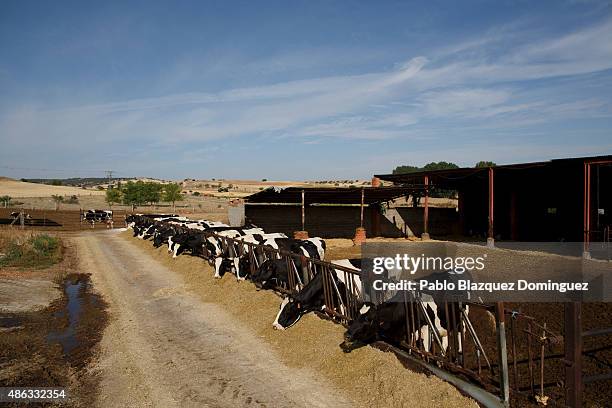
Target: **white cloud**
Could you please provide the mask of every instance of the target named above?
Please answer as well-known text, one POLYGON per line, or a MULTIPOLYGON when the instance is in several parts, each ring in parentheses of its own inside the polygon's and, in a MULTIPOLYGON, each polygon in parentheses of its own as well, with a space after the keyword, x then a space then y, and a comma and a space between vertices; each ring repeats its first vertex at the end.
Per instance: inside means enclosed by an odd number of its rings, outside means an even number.
MULTIPOLYGON (((416 56, 390 70, 353 75, 341 75, 288 81, 265 85, 222 90, 218 92, 180 93, 162 96, 64 108, 43 105, 19 107, 0 113, 0 141, 5 151, 24 149, 34 146, 55 150, 72 149, 78 154, 87 154, 93 145, 108 143, 130 149, 146 146, 175 146, 185 143, 200 143, 238 137, 267 136, 294 137, 304 143, 315 144, 334 138, 365 140, 409 139, 415 141, 440 137, 457 128, 501 131, 574 118, 596 118, 612 116, 610 97, 574 95, 570 92, 541 94, 530 87, 529 81, 563 76, 569 77, 612 69, 612 19, 554 38, 528 41, 523 25, 507 26, 490 32, 486 36, 430 52, 430 56, 416 56), (504 53, 496 48, 504 44, 504 53)), ((306 57, 300 53, 277 59, 280 66, 270 68, 274 72, 283 70, 283 64, 293 64, 306 57)), ((199 154, 185 154, 189 160, 198 160, 199 154)), ((254 61, 249 69, 256 69, 258 62, 254 61)), ((5 153, 0 158, 6 160, 9 156, 5 153)))

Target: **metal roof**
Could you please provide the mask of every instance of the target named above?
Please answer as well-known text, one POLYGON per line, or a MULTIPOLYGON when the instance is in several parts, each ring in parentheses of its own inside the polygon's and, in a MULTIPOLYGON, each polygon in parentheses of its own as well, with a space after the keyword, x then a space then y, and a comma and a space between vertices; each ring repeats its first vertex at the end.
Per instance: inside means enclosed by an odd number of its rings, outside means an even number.
MULTIPOLYGON (((487 178, 488 168, 461 168, 440 170, 424 171, 400 174, 382 174, 374 176, 382 180, 397 183, 409 185, 421 185, 424 181, 424 176, 429 176, 430 183, 441 186, 455 187, 471 180, 487 178)), ((530 171, 535 169, 554 168, 557 166, 574 166, 589 162, 607 161, 612 160, 612 155, 602 156, 597 156, 557 159, 547 161, 502 165, 498 165, 494 167, 496 173, 504 172, 525 171, 530 171)))
POLYGON ((340 187, 324 188, 319 187, 311 188, 290 187, 286 188, 277 188, 271 187, 246 197, 245 199, 247 203, 296 204, 301 204, 302 200, 302 191, 304 191, 304 200, 306 205, 313 204, 360 204, 363 190, 364 200, 364 204, 370 204, 388 201, 400 197, 404 197, 413 191, 423 189, 419 186, 403 187, 396 186, 394 187, 364 187, 344 188, 340 187))

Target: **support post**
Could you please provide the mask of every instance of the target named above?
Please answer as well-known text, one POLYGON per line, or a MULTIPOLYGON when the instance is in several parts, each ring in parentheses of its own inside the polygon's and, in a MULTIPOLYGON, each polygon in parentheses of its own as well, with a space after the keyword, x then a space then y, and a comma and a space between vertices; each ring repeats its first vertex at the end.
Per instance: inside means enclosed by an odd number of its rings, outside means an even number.
POLYGON ((425 193, 424 202, 424 221, 423 232, 422 237, 421 235, 422 240, 428 240, 430 237, 428 232, 429 210, 428 204, 429 192, 429 176, 425 174, 424 179, 424 195, 425 193))
POLYGON ((581 302, 571 302, 565 304, 565 317, 564 321, 565 331, 565 359, 566 367, 565 372, 566 394, 566 405, 573 408, 580 408, 582 405, 582 334, 581 302))
POLYGON ((305 193, 303 189, 301 192, 301 230, 304 231, 305 229, 305 193))
POLYGON ((305 229, 305 192, 303 189, 301 192, 301 230, 299 231, 294 231, 294 239, 298 239, 303 240, 308 239, 308 233, 305 229))
POLYGON ((489 195, 488 212, 488 223, 487 246, 490 247, 494 247, 494 172, 493 167, 488 167, 488 189, 489 195))
POLYGON ((504 306, 503 302, 497 302, 495 306, 496 315, 497 343, 498 348, 499 372, 500 396, 504 405, 509 406, 509 399, 510 401, 509 392, 510 387, 509 384, 509 376, 507 354, 506 332, 505 325, 505 321, 504 306))
POLYGON ((362 188, 361 191, 360 217, 360 227, 357 228, 353 240, 354 245, 358 245, 364 243, 366 240, 366 231, 364 227, 364 206, 365 198, 364 200, 365 192, 364 188, 362 188))
POLYGON ((590 196, 590 185, 591 179, 590 175, 591 171, 591 163, 584 163, 584 233, 583 242, 584 246, 583 251, 583 257, 590 258, 590 250, 589 246, 590 242, 590 196))
POLYGON ((362 227, 363 229, 364 223, 364 188, 362 188, 361 191, 361 196, 360 215, 360 227, 362 227))

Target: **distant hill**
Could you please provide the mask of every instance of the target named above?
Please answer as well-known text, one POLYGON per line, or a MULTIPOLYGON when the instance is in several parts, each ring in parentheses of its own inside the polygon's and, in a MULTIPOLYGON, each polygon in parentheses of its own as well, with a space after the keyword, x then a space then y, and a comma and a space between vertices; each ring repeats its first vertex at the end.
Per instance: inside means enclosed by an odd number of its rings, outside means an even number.
MULTIPOLYGON (((57 185, 79 187, 96 187, 101 185, 106 186, 109 180, 108 178, 100 177, 93 177, 85 178, 73 177, 75 178, 53 179, 45 179, 35 178, 21 179, 21 181, 40 184, 51 185, 57 185)), ((165 182, 167 181, 143 177, 132 177, 130 178, 111 178, 111 183, 115 184, 118 182, 124 183, 124 182, 141 180, 143 181, 160 182, 165 182)))
POLYGON ((0 177, 0 196, 7 195, 13 198, 36 197, 50 197, 54 195, 70 196, 75 195, 104 195, 106 191, 94 189, 88 189, 72 186, 64 186, 50 185, 27 182, 19 181, 4 177, 0 177))
MULTIPOLYGON (((90 186, 94 186, 108 183, 108 178, 80 178, 74 177, 76 178, 54 179, 43 179, 35 178, 21 179, 21 181, 26 181, 26 182, 49 185, 59 185, 79 187, 83 186, 87 187, 90 186)), ((122 179, 112 178, 113 183, 122 179)))

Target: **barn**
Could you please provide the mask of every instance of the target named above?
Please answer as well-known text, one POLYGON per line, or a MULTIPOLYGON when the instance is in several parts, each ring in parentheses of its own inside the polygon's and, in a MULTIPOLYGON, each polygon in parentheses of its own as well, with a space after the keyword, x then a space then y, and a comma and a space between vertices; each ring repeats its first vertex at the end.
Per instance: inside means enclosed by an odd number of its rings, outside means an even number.
POLYGON ((325 238, 354 238, 357 228, 364 228, 367 236, 403 237, 405 232, 393 222, 393 216, 386 211, 384 204, 390 201, 407 197, 418 187, 400 187, 310 188, 289 187, 285 188, 270 188, 246 197, 245 210, 246 220, 267 230, 279 231, 290 235, 297 231, 306 231, 312 236, 319 236, 325 238))
POLYGON ((491 241, 495 239, 529 242, 547 241, 552 242, 609 242, 611 235, 612 215, 612 156, 601 156, 569 158, 538 162, 503 165, 483 168, 460 168, 447 170, 427 171, 405 174, 381 174, 374 177, 408 188, 422 186, 427 194, 423 203, 423 232, 428 233, 427 195, 434 195, 436 191, 456 191, 458 200, 457 217, 446 228, 461 233, 459 238, 486 237, 491 241))
POLYGON ((328 238, 354 238, 356 228, 363 227, 367 236, 395 237, 410 236, 456 240, 487 240, 492 245, 495 240, 533 242, 609 242, 612 236, 612 156, 591 156, 478 168, 462 168, 401 174, 376 174, 371 187, 339 188, 269 188, 247 197, 245 212, 246 220, 264 228, 289 234, 303 229, 311 234, 328 238), (442 195, 455 197, 456 205, 449 207, 432 206, 431 200, 442 195), (386 183, 387 187, 375 187, 380 180, 386 183))

